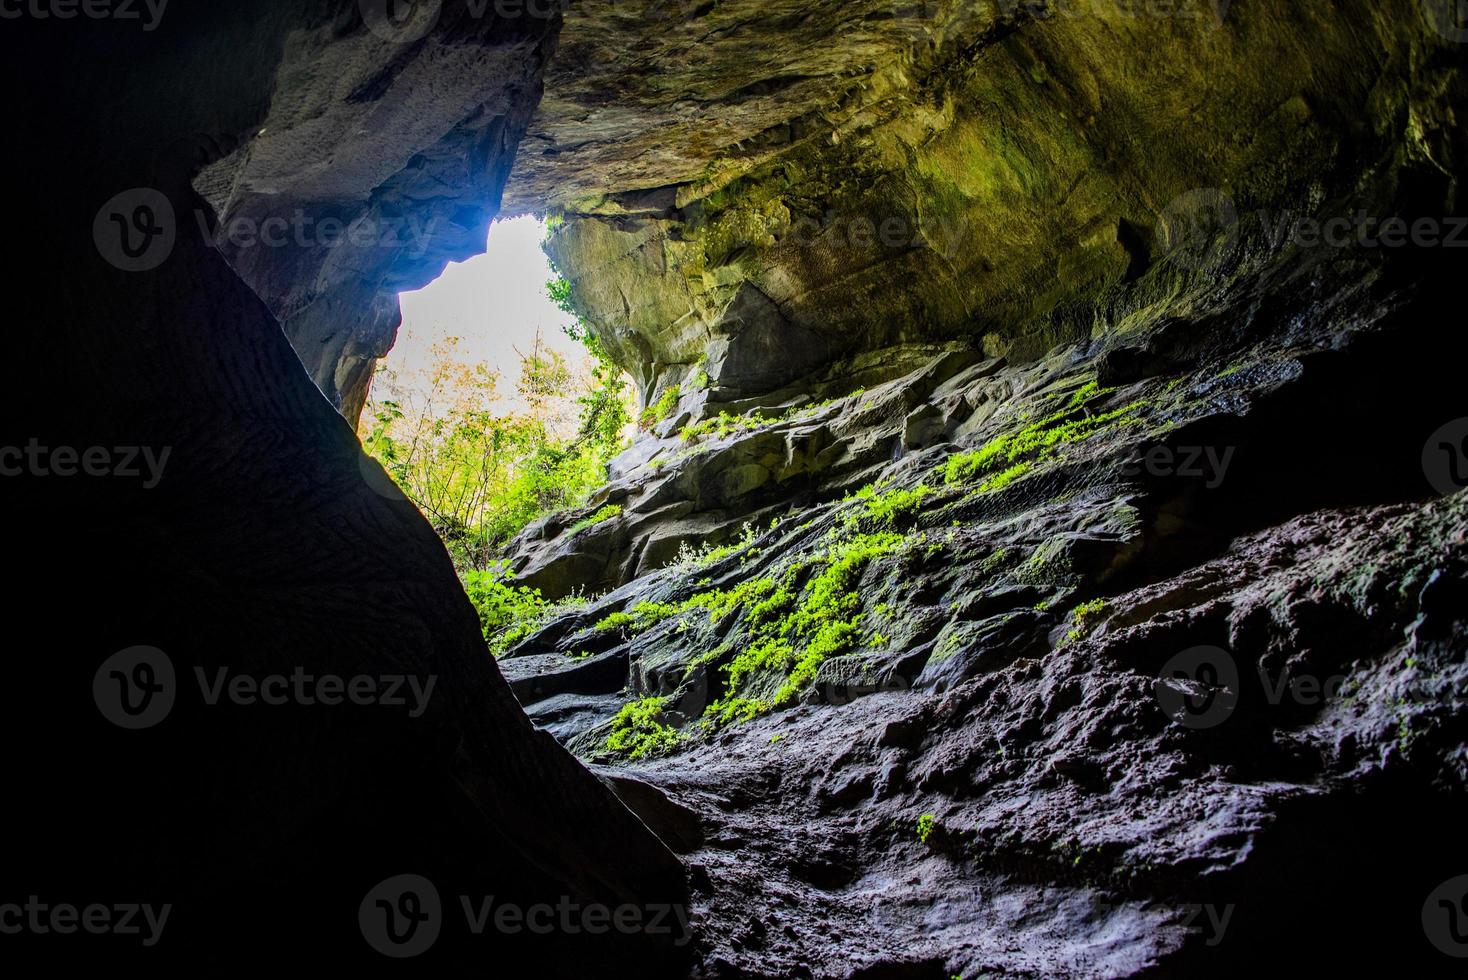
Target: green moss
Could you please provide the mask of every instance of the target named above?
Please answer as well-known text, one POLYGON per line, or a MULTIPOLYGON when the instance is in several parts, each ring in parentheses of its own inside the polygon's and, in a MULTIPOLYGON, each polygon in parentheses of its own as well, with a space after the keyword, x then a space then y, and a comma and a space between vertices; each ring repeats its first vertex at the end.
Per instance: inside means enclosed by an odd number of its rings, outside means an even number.
POLYGON ((677 729, 660 721, 670 699, 666 697, 649 697, 625 705, 612 720, 610 732, 605 743, 606 750, 633 760, 668 751, 678 743, 680 736, 677 729))
MULTIPOLYGON (((869 562, 898 550, 908 539, 891 531, 834 541, 817 556, 789 568, 781 581, 755 580, 746 611, 744 647, 725 668, 725 694, 708 707, 707 720, 715 726, 748 719, 794 702, 813 680, 821 664, 856 647, 861 641, 861 600, 855 589, 863 569, 869 562), (819 570, 801 589, 796 586, 797 578, 808 566, 819 570), (773 687, 772 694, 753 696, 756 687, 762 693, 773 687)), ((730 607, 731 599, 703 598, 702 603, 712 612, 730 607)))
POLYGON ((936 818, 934 814, 923 814, 918 818, 916 830, 916 835, 920 843, 927 844, 932 834, 936 828, 936 818))
POLYGON ((978 487, 977 492, 981 494, 992 492, 1002 489, 1019 479, 1034 467, 1034 463, 1030 461, 1024 461, 1013 465, 988 478, 978 487))
POLYGON ((617 503, 604 506, 588 517, 571 525, 569 532, 573 534, 599 524, 619 517, 623 512, 623 507, 617 503))
POLYGON ((604 632, 623 627, 633 633, 644 632, 661 622, 678 614, 679 608, 672 604, 643 601, 634 605, 630 611, 613 612, 596 623, 593 629, 604 632))
POLYGON ((681 388, 677 385, 673 385, 664 391, 657 401, 645 408, 639 418, 639 425, 641 429, 648 430, 670 417, 675 409, 681 396, 681 388))
POLYGON ((907 518, 915 514, 925 499, 934 490, 923 483, 911 489, 896 489, 879 494, 876 484, 868 484, 856 493, 857 498, 865 501, 865 512, 874 519, 890 525, 900 518, 907 518))
POLYGON ((945 482, 949 484, 967 483, 987 477, 980 489, 997 489, 1017 479, 1033 465, 1054 456, 1062 446, 1083 441, 1113 426, 1136 423, 1135 415, 1142 403, 1133 404, 1101 415, 1074 417, 1079 408, 1075 405, 1031 423, 1016 432, 999 435, 977 450, 956 454, 948 459, 942 468, 945 482))
POLYGON ((1072 627, 1068 632, 1066 638, 1067 642, 1074 642, 1085 636, 1104 612, 1106 608, 1106 603, 1104 599, 1097 599, 1077 605, 1071 612, 1072 627))
MULTIPOLYGON (((828 399, 824 401, 792 408, 776 415, 766 415, 757 411, 742 415, 735 415, 723 410, 718 415, 684 427, 679 434, 681 441, 692 442, 709 435, 719 438, 725 438, 743 432, 754 431, 768 426, 809 416, 836 403, 839 399, 828 399)), ((864 389, 859 389, 846 397, 851 398, 861 394, 864 389)))
POLYGON ((501 566, 489 570, 464 572, 462 578, 466 593, 479 615, 483 634, 493 656, 499 656, 541 628, 555 616, 586 604, 590 600, 580 596, 571 596, 556 602, 547 602, 539 590, 514 585, 512 576, 501 566))

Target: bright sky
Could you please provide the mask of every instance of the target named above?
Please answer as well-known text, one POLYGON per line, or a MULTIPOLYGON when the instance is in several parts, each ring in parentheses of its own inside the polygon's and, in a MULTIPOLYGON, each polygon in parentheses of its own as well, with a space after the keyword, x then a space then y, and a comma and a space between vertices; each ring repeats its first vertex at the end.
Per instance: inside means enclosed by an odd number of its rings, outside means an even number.
POLYGON ((395 345, 385 360, 386 367, 405 374, 429 366, 429 346, 449 335, 461 337, 457 349, 460 359, 474 363, 487 362, 501 375, 500 394, 513 400, 520 359, 514 348, 528 350, 538 326, 545 344, 564 353, 572 365, 579 365, 585 357, 585 348, 565 335, 561 328, 574 320, 554 306, 546 296, 545 283, 553 276, 548 261, 539 246, 545 232, 544 222, 531 215, 498 221, 491 226, 486 252, 461 263, 451 263, 439 279, 420 290, 400 294, 403 319, 395 345))

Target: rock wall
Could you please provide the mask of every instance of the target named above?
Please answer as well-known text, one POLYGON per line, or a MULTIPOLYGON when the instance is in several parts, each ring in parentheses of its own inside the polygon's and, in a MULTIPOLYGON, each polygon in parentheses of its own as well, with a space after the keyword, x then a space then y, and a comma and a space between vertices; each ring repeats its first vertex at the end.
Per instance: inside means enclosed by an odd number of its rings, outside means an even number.
MULTIPOLYGON (((1428 976, 1444 966, 1423 903, 1463 868, 1465 657, 1461 337, 1441 317, 1457 303, 1464 47, 1432 2, 1161 5, 581 2, 541 21, 420 4, 402 25, 363 21, 372 4, 325 2, 173 11, 154 32, 118 30, 118 23, 28 19, 7 37, 12 126, 28 150, 6 158, 17 227, 29 230, 15 359, 40 386, 6 386, 6 446, 149 447, 169 454, 158 482, 7 478, 22 574, 10 598, 31 633, 12 660, 13 889, 58 900, 172 903, 169 964, 381 966, 354 914, 384 878, 422 873, 445 900, 692 906, 694 934, 444 935, 422 964, 457 973, 867 977, 1234 975, 1274 950, 1284 968, 1377 966, 1428 976), (589 321, 666 415, 638 438, 589 509, 531 526, 509 552, 524 581, 555 597, 586 589, 494 665, 439 542, 358 446, 348 423, 396 323, 394 294, 477 248, 502 196, 507 211, 550 209, 561 221, 550 246, 589 321), (439 694, 420 715, 207 701, 192 680, 222 670, 258 677, 295 672, 434 677, 439 694), (109 655, 141 645, 165 654, 181 685, 171 715, 143 731, 113 726, 93 689, 109 655), (623 505, 612 520, 576 527, 608 501, 623 505)), ((115 962, 116 947, 75 946, 77 959, 115 962)))
POLYGON ((1182 274, 1137 281, 1187 238, 1204 190, 1225 193, 1241 215, 1311 207, 1355 188, 1365 170, 1403 163, 1441 183, 1441 153, 1455 140, 1436 113, 1437 65, 1455 54, 1411 0, 1380 4, 1200 2, 1157 5, 1098 3, 870 3, 706 6, 677 26, 606 15, 593 3, 568 14, 561 51, 547 73, 547 98, 532 126, 506 195, 519 206, 546 205, 565 217, 548 250, 575 283, 579 309, 638 382, 649 405, 701 369, 712 379, 712 402, 762 395, 853 354, 900 344, 963 339, 993 355, 1033 359, 1060 341, 1123 326, 1197 286, 1182 274), (640 76, 612 51, 639 51, 658 71, 640 76))
MULTIPOLYGON (((423 217, 439 216, 455 194, 475 194, 477 212, 447 226, 433 262, 464 246, 465 229, 491 218, 494 201, 476 195, 509 170, 511 119, 524 115, 539 48, 456 33, 409 48, 375 42, 353 3, 171 6, 152 31, 116 19, 6 19, 3 66, 9 101, 6 180, 23 244, 10 260, 19 327, 0 445, 36 449, 19 476, 7 451, 4 486, 14 570, 5 609, 18 631, 9 660, 7 858, 3 901, 81 908, 147 903, 168 917, 155 944, 130 914, 131 936, 79 930, 28 928, 5 936, 6 965, 109 967, 139 958, 154 971, 224 973, 296 966, 373 973, 388 962, 373 946, 383 908, 427 913, 431 947, 417 962, 444 973, 481 975, 489 962, 515 975, 582 976, 598 970, 681 975, 687 935, 617 932, 569 935, 470 930, 460 901, 643 908, 685 901, 681 865, 604 784, 528 722, 495 667, 440 541, 361 449, 351 429, 302 369, 267 298, 343 295, 356 287, 327 256, 288 247, 278 256, 215 247, 210 202, 192 192, 228 169, 243 186, 236 213, 267 214, 270 173, 292 207, 327 186, 345 215, 379 214, 421 196, 423 217), (427 195, 400 162, 405 107, 389 81, 426 63, 450 66, 454 85, 477 68, 473 109, 456 100, 420 149, 431 155, 477 131, 476 151, 459 155, 472 185, 427 195), (429 879, 441 904, 419 888, 415 905, 388 886, 405 873, 429 879), (252 276, 306 274, 274 293, 238 276, 230 263, 252 276), (344 698, 359 677, 378 695, 364 705, 344 698), (342 134, 292 161, 312 132, 342 134)), ((415 274, 373 255, 357 269, 365 278, 415 274)), ((368 321, 371 309, 351 305, 340 327, 368 321)))
POLYGON ((1453 298, 1457 256, 1438 250, 1398 256, 1291 249, 1166 325, 1124 337, 1064 345, 1026 364, 945 350, 901 377, 746 428, 643 443, 653 461, 632 467, 608 492, 625 506, 616 519, 523 544, 529 578, 549 585, 599 571, 620 588, 562 609, 500 660, 529 716, 585 758, 644 786, 640 811, 694 868, 703 967, 713 976, 1231 976, 1244 969, 1403 969, 1418 975, 1448 975, 1452 945, 1424 927, 1424 904, 1468 859, 1453 828, 1468 810, 1463 750, 1468 702, 1464 458, 1453 447, 1468 411, 1456 374, 1466 345, 1432 313, 1453 298), (673 544, 703 545, 744 520, 751 526, 723 549, 677 553, 673 544), (1369 934, 1373 948, 1339 940, 1369 934))
POLYGON ((1451 972, 1455 945, 1427 910, 1468 861, 1453 828, 1464 816, 1468 559, 1463 532, 1468 405, 1457 377, 1466 345, 1440 314, 1459 302, 1465 51, 1428 4, 1232 4, 1206 18, 1111 16, 930 4, 906 42, 867 6, 813 7, 761 54, 802 65, 830 56, 798 41, 823 16, 874 68, 812 115, 802 68, 758 88, 767 60, 734 57, 759 22, 736 4, 700 8, 698 72, 673 56, 680 38, 618 19, 566 20, 563 54, 581 31, 674 61, 666 86, 702 110, 669 123, 649 110, 656 75, 628 78, 629 98, 599 110, 569 64, 553 59, 533 137, 555 152, 520 156, 506 200, 571 167, 549 252, 573 280, 579 308, 642 386, 644 404, 668 408, 612 467, 612 482, 585 509, 530 526, 509 550, 522 581, 556 598, 584 589, 502 657, 501 667, 535 723, 634 790, 638 809, 693 869, 702 968, 709 976, 1234 976, 1245 969, 1451 972), (789 115, 732 149, 696 137, 768 107, 789 115), (594 124, 580 146, 545 115, 574 107, 594 124), (635 147, 661 182, 622 186, 635 147), (730 110, 714 91, 756 92, 730 110), (621 513, 586 525, 606 502, 621 513))

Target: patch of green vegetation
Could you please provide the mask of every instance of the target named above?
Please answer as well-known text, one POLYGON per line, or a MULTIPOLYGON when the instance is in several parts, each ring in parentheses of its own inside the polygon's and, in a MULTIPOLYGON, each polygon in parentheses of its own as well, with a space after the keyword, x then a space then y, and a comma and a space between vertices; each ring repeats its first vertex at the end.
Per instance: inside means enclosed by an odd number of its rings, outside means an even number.
POLYGON ((916 831, 916 835, 920 843, 926 845, 937 826, 936 818, 934 814, 924 814, 918 817, 916 831))
MULTIPOLYGON (((952 485, 973 482, 986 477, 979 491, 998 489, 1016 480, 1034 465, 1053 457, 1062 446, 1083 441, 1112 426, 1136 423, 1135 414, 1143 405, 1139 402, 1099 415, 1075 417, 1080 405, 1075 404, 1027 425, 1018 431, 997 436, 979 449, 950 456, 942 468, 945 483, 952 485)), ((1092 394, 1102 394, 1099 389, 1092 394)))
POLYGON ((915 514, 927 496, 933 492, 932 488, 923 483, 911 489, 895 489, 883 493, 878 492, 877 484, 868 484, 855 493, 856 498, 865 501, 865 511, 867 515, 882 523, 891 524, 900 518, 908 518, 915 514))
POLYGON ((635 634, 644 632, 663 621, 677 615, 679 608, 671 604, 646 601, 642 601, 635 604, 630 611, 622 611, 611 613, 596 623, 593 628, 601 633, 620 628, 635 634))
POLYGON ((1068 405, 1072 408, 1079 408, 1089 401, 1094 399, 1111 395, 1120 389, 1114 387, 1102 389, 1097 381, 1093 380, 1084 385, 1072 395, 1068 405))
POLYGON ((983 559, 979 566, 980 572, 985 575, 993 575, 1003 567, 1007 560, 1009 552, 1007 548, 1001 547, 996 549, 983 559))
POLYGON ((1067 642, 1074 642, 1084 637, 1094 625, 1095 620, 1103 614, 1107 605, 1104 599, 1095 599, 1078 605, 1072 609, 1071 614, 1072 627, 1068 632, 1066 638, 1067 642))
POLYGON ((590 527, 619 517, 623 512, 623 506, 616 504, 608 504, 586 518, 571 525, 569 532, 573 534, 590 527))
POLYGON ((1068 539, 1063 535, 1055 535, 1042 543, 1015 571, 1015 577, 1022 583, 1036 586, 1064 584, 1071 578, 1073 571, 1069 555, 1068 539))
MULTIPOLYGON (((743 526, 741 537, 727 544, 716 546, 707 544, 697 548, 686 541, 682 542, 678 552, 671 564, 688 568, 705 568, 733 555, 751 547, 758 535, 757 530, 752 523, 746 522, 743 526)), ((775 526, 772 522, 771 529, 775 526)))
MULTIPOLYGON (((743 432, 753 431, 771 425, 809 416, 834 404, 841 399, 828 399, 820 402, 794 407, 776 415, 768 415, 757 410, 740 416, 722 410, 718 415, 684 427, 678 435, 683 442, 692 442, 706 436, 713 436, 721 439, 743 432)), ((845 397, 850 398, 861 394, 864 389, 860 389, 845 397)))
POLYGON ((557 602, 547 602, 539 590, 513 584, 513 577, 502 563, 485 570, 466 570, 460 574, 467 594, 480 618, 482 632, 492 654, 497 657, 539 629, 555 616, 565 611, 585 605, 590 600, 580 596, 572 596, 557 602))
POLYGON ((1221 380, 1237 374, 1248 368, 1252 362, 1245 360, 1234 363, 1229 366, 1217 375, 1217 380, 1221 380))
POLYGON ((639 417, 638 424, 643 431, 651 429, 671 416, 677 405, 682 393, 680 386, 674 385, 667 388, 656 401, 645 408, 639 417))
POLYGON ((677 729, 660 721, 670 699, 665 697, 648 697, 625 705, 612 720, 605 746, 607 751, 634 760, 668 751, 680 741, 680 735, 677 729))
POLYGON ((743 720, 792 703, 813 680, 817 669, 826 659, 846 653, 860 642, 861 600, 854 587, 868 562, 896 551, 906 541, 905 536, 891 532, 859 535, 835 542, 808 562, 820 569, 798 593, 794 584, 805 563, 791 567, 783 580, 747 611, 747 644, 726 668, 726 694, 709 706, 708 714, 720 723, 743 720), (767 698, 751 698, 742 693, 751 682, 772 675, 784 678, 767 698))
POLYGON ((978 488, 977 492, 981 494, 1000 490, 1017 480, 1033 468, 1034 463, 1030 461, 1024 461, 1013 465, 986 479, 978 488))

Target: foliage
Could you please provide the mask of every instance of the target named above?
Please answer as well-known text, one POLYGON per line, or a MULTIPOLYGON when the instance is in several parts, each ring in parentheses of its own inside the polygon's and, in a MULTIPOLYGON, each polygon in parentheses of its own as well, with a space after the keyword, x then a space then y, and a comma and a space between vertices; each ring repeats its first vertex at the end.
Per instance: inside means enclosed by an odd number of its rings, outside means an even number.
POLYGON ((1073 642, 1082 638, 1090 629, 1094 625, 1094 621, 1102 615, 1107 607, 1104 599, 1097 599, 1079 604, 1072 610, 1071 615, 1073 626, 1068 632, 1066 638, 1067 642, 1073 642))
POLYGON ((647 406, 640 415, 638 423, 641 430, 648 430, 670 417, 675 410, 681 396, 681 388, 677 384, 665 389, 657 401, 647 406))
POLYGON ((575 596, 554 603, 546 602, 539 590, 514 585, 512 576, 502 561, 486 569, 470 569, 460 572, 466 593, 479 615, 482 632, 493 655, 499 656, 534 632, 559 613, 588 603, 586 598, 575 596))
POLYGON ((659 721, 668 705, 669 697, 649 697, 625 705, 611 721, 611 730, 604 745, 607 750, 634 760, 669 750, 676 745, 680 737, 676 729, 659 721))
POLYGON ((911 489, 895 489, 880 494, 875 484, 869 484, 858 491, 855 497, 865 501, 865 510, 869 516, 881 522, 889 524, 894 523, 897 519, 910 517, 916 513, 923 501, 933 490, 925 484, 921 484, 911 489))
MULTIPOLYGON (((753 411, 743 415, 735 415, 723 410, 717 415, 687 426, 680 430, 679 437, 683 442, 693 442, 710 435, 720 439, 744 432, 753 431, 767 426, 810 416, 836 403, 837 399, 829 399, 802 406, 797 406, 775 415, 766 415, 758 411, 753 411)), ((853 398, 863 394, 865 389, 858 389, 845 397, 853 398)), ((707 383, 707 375, 700 372, 699 376, 707 383)))
MULTIPOLYGON (((1142 406, 1137 403, 1099 415, 1074 417, 1081 407, 1073 396, 1072 403, 1062 410, 1029 424, 1017 431, 996 437, 977 450, 955 454, 948 459, 943 467, 944 479, 947 484, 967 483, 987 477, 978 489, 983 492, 999 489, 1017 479, 1037 463, 1053 457, 1061 446, 1082 441, 1112 426, 1135 422, 1134 413, 1142 406)), ((1103 394, 1099 389, 1088 392, 1084 387, 1076 394, 1087 396, 1103 394)))
POLYGON ((920 843, 926 844, 934 830, 936 826, 936 818, 934 814, 924 814, 918 817, 916 835, 920 843))
POLYGON ((615 504, 610 504, 602 507, 590 516, 571 525, 569 531, 573 534, 582 530, 619 517, 623 511, 623 506, 615 504))
MULTIPOLYGON (((584 326, 577 324, 566 331, 587 348, 586 364, 578 368, 537 336, 530 350, 521 352, 520 372, 513 401, 501 397, 499 376, 485 364, 470 364, 457 354, 457 337, 434 345, 432 365, 415 377, 401 377, 389 370, 380 370, 359 429, 365 452, 377 459, 434 526, 461 572, 488 570, 498 549, 530 522, 547 514, 578 506, 606 480, 606 464, 625 447, 630 419, 627 380, 584 326)), ((550 296, 569 309, 569 285, 560 279, 547 285, 550 296)))
MULTIPOLYGON (((708 567, 732 555, 751 547, 758 534, 756 529, 752 523, 746 522, 743 526, 741 537, 727 544, 717 546, 709 544, 696 547, 685 541, 680 544, 679 550, 672 564, 679 567, 693 569, 708 567)), ((771 528, 777 523, 772 521, 771 528)))

